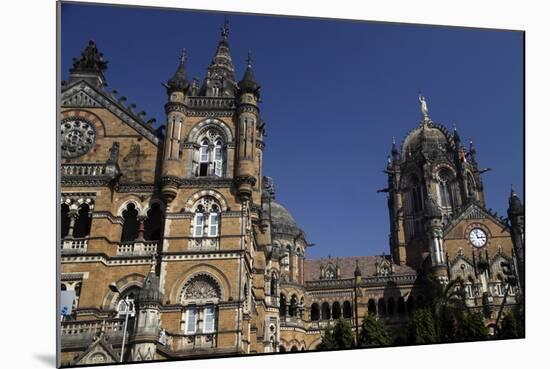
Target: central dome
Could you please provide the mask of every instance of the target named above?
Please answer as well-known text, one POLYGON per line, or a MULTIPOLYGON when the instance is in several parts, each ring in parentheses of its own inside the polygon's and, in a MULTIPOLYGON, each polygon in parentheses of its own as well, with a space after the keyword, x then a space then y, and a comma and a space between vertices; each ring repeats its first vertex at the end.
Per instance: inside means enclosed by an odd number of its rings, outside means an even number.
POLYGON ((405 158, 407 153, 417 151, 421 146, 424 139, 428 145, 441 145, 446 146, 450 141, 447 133, 441 127, 437 126, 431 122, 427 123, 423 123, 408 134, 403 143, 402 150, 402 157, 405 158))
POLYGON ((271 205, 271 219, 273 232, 282 234, 297 235, 301 232, 294 219, 290 213, 285 207, 278 203, 272 200, 271 205))

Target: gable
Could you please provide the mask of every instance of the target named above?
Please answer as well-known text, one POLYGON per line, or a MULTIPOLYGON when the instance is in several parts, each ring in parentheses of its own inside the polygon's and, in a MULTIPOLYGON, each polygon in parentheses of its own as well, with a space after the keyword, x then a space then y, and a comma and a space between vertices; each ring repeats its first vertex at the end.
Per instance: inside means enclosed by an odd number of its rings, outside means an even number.
POLYGON ((465 226, 474 222, 482 223, 491 228, 500 230, 499 234, 504 230, 508 231, 508 227, 506 223, 503 219, 498 217, 496 213, 492 213, 487 210, 476 203, 471 203, 464 211, 454 218, 449 221, 443 230, 444 237, 450 236, 458 237, 462 235, 462 230, 465 226))
POLYGON ((112 96, 108 96, 103 92, 98 90, 85 81, 81 81, 66 87, 61 93, 61 108, 103 108, 107 110, 151 142, 155 145, 159 145, 160 140, 152 126, 148 125, 143 120, 139 114, 134 112, 129 108, 118 102, 112 96))
POLYGON ((103 364, 114 363, 118 361, 115 353, 113 349, 106 343, 104 341, 103 337, 102 337, 89 346, 89 348, 74 360, 73 365, 82 365, 99 364, 103 364))

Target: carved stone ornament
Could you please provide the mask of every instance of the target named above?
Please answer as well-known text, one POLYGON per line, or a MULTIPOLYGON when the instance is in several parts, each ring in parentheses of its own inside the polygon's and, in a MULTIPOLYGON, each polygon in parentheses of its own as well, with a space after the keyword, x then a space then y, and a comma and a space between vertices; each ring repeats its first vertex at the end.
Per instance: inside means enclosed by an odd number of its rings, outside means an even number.
POLYGON ((210 281, 208 277, 204 276, 201 276, 194 278, 184 291, 184 300, 200 300, 217 299, 220 295, 218 290, 214 284, 210 281))
POLYGON ((73 158, 81 156, 88 152, 95 143, 97 134, 94 125, 78 117, 74 117, 66 119, 62 122, 60 131, 61 135, 61 153, 63 158, 73 158))

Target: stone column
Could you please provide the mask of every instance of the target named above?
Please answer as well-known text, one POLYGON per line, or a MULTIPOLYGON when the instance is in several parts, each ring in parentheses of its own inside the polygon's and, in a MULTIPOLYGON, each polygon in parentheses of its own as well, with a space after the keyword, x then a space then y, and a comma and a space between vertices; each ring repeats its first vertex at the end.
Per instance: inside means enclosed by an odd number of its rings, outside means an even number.
POLYGON ((74 228, 76 221, 78 217, 78 210, 74 209, 71 209, 69 212, 69 216, 70 220, 68 232, 66 238, 74 238, 73 236, 74 228))

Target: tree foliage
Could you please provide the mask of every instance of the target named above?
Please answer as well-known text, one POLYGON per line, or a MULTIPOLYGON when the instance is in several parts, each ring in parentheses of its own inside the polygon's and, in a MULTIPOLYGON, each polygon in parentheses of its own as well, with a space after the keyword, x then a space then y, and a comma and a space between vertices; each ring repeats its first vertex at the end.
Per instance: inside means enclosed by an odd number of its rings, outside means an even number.
POLYGON ((330 350, 335 349, 335 344, 333 338, 333 331, 330 325, 327 325, 324 330, 321 341, 317 348, 319 350, 330 350))
POLYGON ((500 329, 499 328, 498 338, 503 339, 512 339, 525 337, 524 336, 521 322, 517 318, 515 312, 510 312, 505 315, 502 321, 500 329))
POLYGON ((408 325, 408 338, 409 344, 424 344, 437 343, 438 339, 436 331, 435 323, 432 312, 430 308, 425 307, 413 311, 410 317, 408 325))
POLYGON ((359 335, 359 344, 364 347, 377 347, 390 345, 391 341, 390 336, 386 330, 384 323, 380 321, 375 319, 372 315, 367 314, 364 318, 362 323, 361 328, 359 335))
POLYGON ((468 341, 483 340, 488 338, 488 329, 485 325, 483 315, 479 312, 465 312, 462 316, 459 322, 457 332, 457 336, 458 340, 468 341))
POLYGON ((340 349, 351 348, 353 345, 353 334, 351 326, 348 321, 343 319, 339 319, 333 327, 329 326, 325 327, 321 342, 317 349, 321 350, 325 350, 340 349))

